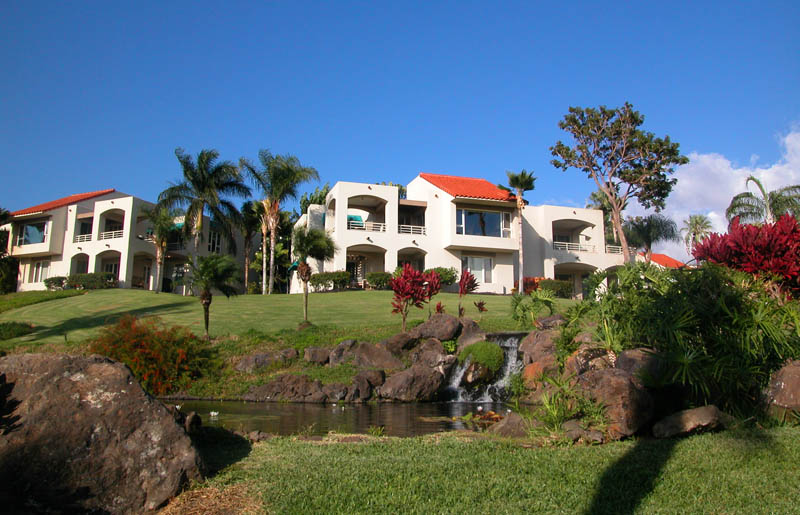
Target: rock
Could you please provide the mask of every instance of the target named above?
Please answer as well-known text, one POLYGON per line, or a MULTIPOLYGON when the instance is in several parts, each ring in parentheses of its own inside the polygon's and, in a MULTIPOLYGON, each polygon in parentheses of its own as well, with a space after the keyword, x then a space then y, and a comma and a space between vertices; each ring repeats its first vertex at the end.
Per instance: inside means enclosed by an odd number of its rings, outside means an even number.
POLYGON ((274 437, 274 435, 260 431, 256 430, 247 434, 246 437, 250 441, 255 443, 268 440, 274 437))
POLYGON ((330 349, 315 347, 307 347, 304 352, 304 360, 308 362, 317 364, 321 365, 325 365, 329 360, 330 353, 330 349))
POLYGON ((420 339, 435 338, 439 340, 451 340, 457 336, 461 327, 459 320, 455 317, 444 313, 435 313, 427 321, 412 329, 409 333, 412 337, 420 339))
POLYGON ((447 354, 444 349, 441 342, 434 338, 430 338, 411 352, 410 357, 412 364, 421 364, 436 369, 446 377, 449 373, 457 360, 456 356, 447 354))
POLYGON ((323 386, 319 380, 312 380, 306 376, 291 374, 286 374, 278 377, 272 381, 266 384, 252 387, 248 393, 243 396, 243 399, 249 401, 282 401, 299 402, 322 403, 328 400, 327 394, 323 390, 323 386))
POLYGON ((335 383, 331 384, 323 385, 322 391, 326 394, 327 400, 333 402, 343 400, 347 397, 348 393, 348 386, 344 384, 340 383, 335 383))
POLYGON ((536 320, 536 326, 543 330, 548 330, 553 329, 559 327, 565 323, 565 318, 560 314, 556 314, 549 316, 540 318, 536 320))
POLYGON ((575 352, 566 359, 564 369, 565 373, 575 375, 580 375, 590 370, 598 370, 612 367, 611 363, 607 358, 608 352, 604 349, 593 346, 589 344, 581 344, 575 352))
POLYGON ((364 402, 372 398, 373 390, 383 384, 385 380, 385 373, 381 370, 367 370, 359 373, 354 377, 351 385, 348 389, 347 395, 344 400, 348 402, 355 402, 359 401, 364 402))
POLYGON ((661 420, 653 425, 653 435, 658 438, 668 438, 679 435, 687 434, 698 430, 707 429, 714 429, 718 427, 726 427, 732 424, 735 419, 729 415, 722 412, 714 405, 709 405, 702 407, 680 411, 661 420))
POLYGON ((387 378, 384 384, 380 387, 379 392, 380 397, 387 399, 409 402, 414 401, 426 401, 433 400, 445 381, 445 376, 438 371, 422 364, 415 364, 411 368, 398 372, 387 378))
POLYGON ((527 387, 534 390, 538 388, 541 382, 541 376, 546 375, 558 374, 559 368, 555 354, 545 354, 537 360, 525 366, 523 370, 523 379, 527 387))
POLYGON ((522 360, 524 366, 539 360, 543 357, 549 355, 555 356, 555 345, 554 340, 558 335, 558 331, 552 330, 547 331, 533 331, 526 336, 520 343, 519 347, 519 351, 522 355, 522 360))
POLYGON ((573 442, 577 442, 579 440, 584 437, 586 432, 581 425, 579 420, 575 419, 571 419, 562 423, 561 429, 565 432, 565 436, 573 442))
POLYGON ((411 336, 408 332, 396 334, 378 344, 383 347, 384 347, 395 356, 400 356, 404 350, 412 349, 417 343, 418 339, 411 336))
POLYGON ((787 363, 781 368, 773 373, 765 394, 769 412, 780 419, 784 419, 787 413, 795 411, 800 411, 800 360, 795 360, 787 363))
POLYGON ((259 369, 267 367, 277 363, 284 365, 290 360, 298 357, 298 352, 294 349, 285 349, 279 352, 256 353, 242 357, 236 365, 235 369, 240 372, 251 373, 259 369))
POLYGON ((504 419, 490 426, 486 431, 490 433, 505 437, 520 438, 525 438, 529 436, 530 423, 517 413, 513 412, 507 415, 504 419))
POLYGON ((632 435, 643 426, 649 422, 653 413, 653 401, 649 394, 634 378, 630 373, 620 369, 610 368, 608 369, 588 371, 577 378, 577 385, 588 397, 603 404, 608 424, 608 431, 612 438, 619 438, 632 435))
POLYGON ((361 368, 366 368, 388 370, 397 370, 405 368, 405 364, 384 347, 366 342, 362 342, 355 345, 351 351, 351 361, 354 366, 361 368))
POLYGON ((604 436, 602 432, 597 430, 588 430, 590 431, 585 431, 584 436, 585 441, 592 444, 600 444, 604 443, 604 436))
POLYGON ((616 368, 628 371, 630 373, 644 384, 651 384, 658 381, 663 372, 664 367, 661 358, 650 349, 640 348, 622 351, 617 357, 616 368))
POLYGON ((331 366, 336 366, 350 359, 351 355, 350 352, 355 345, 357 345, 357 340, 349 339, 341 342, 332 350, 329 353, 329 362, 331 366))
POLYGON ((200 415, 193 411, 187 414, 183 423, 184 428, 187 434, 194 435, 201 429, 202 425, 202 421, 200 415))
POLYGON ((5 429, 0 434, 0 487, 16 493, 19 502, 63 512, 141 513, 155 510, 177 494, 188 479, 200 479, 201 461, 188 436, 164 404, 145 393, 126 366, 104 357, 31 354, 19 354, 0 358, 0 367, 7 381, 2 396, 5 406, 2 418, 5 429))
POLYGON ((461 327, 461 331, 457 341, 457 349, 456 354, 468 346, 486 340, 486 334, 475 321, 465 318, 461 318, 460 321, 461 327))
POLYGON ((465 386, 472 386, 477 384, 481 384, 489 382, 494 378, 495 374, 490 371, 485 365, 478 363, 470 363, 465 372, 462 378, 461 384, 465 386))

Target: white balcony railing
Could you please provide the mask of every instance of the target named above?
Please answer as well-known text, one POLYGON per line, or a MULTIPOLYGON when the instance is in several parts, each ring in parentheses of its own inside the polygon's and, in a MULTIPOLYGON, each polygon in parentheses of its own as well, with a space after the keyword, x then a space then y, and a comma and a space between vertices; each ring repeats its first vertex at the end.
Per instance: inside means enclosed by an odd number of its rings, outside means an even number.
POLYGON ((347 225, 348 229, 353 230, 360 230, 374 232, 386 232, 386 223, 370 222, 360 221, 354 220, 350 220, 347 225))
POLYGON ((167 244, 167 250, 170 251, 184 250, 185 248, 185 243, 183 242, 171 242, 167 244))
POLYGON ((89 234, 84 234, 82 235, 75 235, 73 239, 74 243, 87 242, 91 241, 93 235, 89 234))
POLYGON ((611 254, 622 254, 622 248, 621 246, 611 245, 606 245, 606 253, 611 254))
POLYGON ((121 238, 123 237, 123 230, 119 230, 117 231, 113 231, 101 232, 99 235, 99 240, 103 240, 121 238))
POLYGON ((398 225, 398 233, 403 234, 424 235, 426 234, 426 230, 424 226, 410 225, 406 225, 400 224, 402 225, 398 225))
POLYGON ((558 242, 553 242, 553 246, 554 250, 572 252, 588 252, 592 253, 596 252, 594 245, 587 245, 578 243, 558 242))

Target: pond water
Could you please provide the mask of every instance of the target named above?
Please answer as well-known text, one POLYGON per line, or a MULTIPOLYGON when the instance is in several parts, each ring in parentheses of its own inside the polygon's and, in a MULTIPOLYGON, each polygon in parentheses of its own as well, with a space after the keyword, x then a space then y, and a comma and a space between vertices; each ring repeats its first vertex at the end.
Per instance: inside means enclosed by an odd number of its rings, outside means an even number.
POLYGON ((471 412, 476 414, 481 406, 484 413, 492 410, 502 415, 506 415, 507 405, 500 403, 472 403, 460 402, 424 403, 314 404, 292 403, 265 403, 234 401, 173 401, 185 413, 195 410, 201 417, 204 425, 225 427, 230 430, 251 431, 256 430, 279 435, 305 434, 314 435, 324 435, 331 431, 344 433, 367 434, 370 427, 383 427, 383 434, 389 436, 408 437, 460 429, 469 429, 458 418, 471 412), (209 417, 211 411, 219 413, 216 417, 209 417))

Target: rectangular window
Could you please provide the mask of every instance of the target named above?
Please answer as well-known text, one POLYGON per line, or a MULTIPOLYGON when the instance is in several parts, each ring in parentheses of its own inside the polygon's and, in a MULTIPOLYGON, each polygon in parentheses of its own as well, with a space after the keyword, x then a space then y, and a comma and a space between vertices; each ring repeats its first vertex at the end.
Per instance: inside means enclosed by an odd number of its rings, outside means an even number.
POLYGON ((89 222, 83 221, 84 222, 80 222, 79 235, 88 235, 92 233, 92 223, 90 220, 89 222))
POLYGON ((213 231, 209 232, 208 251, 211 253, 220 253, 221 247, 221 237, 220 233, 213 231))
POLYGON ((554 234, 554 241, 556 242, 567 243, 571 243, 571 236, 568 234, 554 234))
POLYGON ((117 277, 118 277, 119 273, 119 269, 120 265, 119 262, 108 262, 103 264, 103 272, 110 273, 117 277))
POLYGON ((478 282, 490 284, 492 281, 493 258, 466 256, 462 256, 461 260, 462 264, 462 271, 467 270, 473 274, 478 282))
POLYGON ((510 228, 511 213, 507 213, 490 211, 479 211, 463 209, 457 209, 456 233, 459 234, 511 238, 511 233, 510 228))
POLYGON ((30 272, 29 277, 29 282, 34 283, 42 282, 48 277, 50 262, 48 261, 36 261, 31 264, 30 272))
POLYGON ((22 225, 17 240, 17 246, 32 244, 45 243, 47 240, 49 223, 45 221, 46 222, 41 222, 22 225))

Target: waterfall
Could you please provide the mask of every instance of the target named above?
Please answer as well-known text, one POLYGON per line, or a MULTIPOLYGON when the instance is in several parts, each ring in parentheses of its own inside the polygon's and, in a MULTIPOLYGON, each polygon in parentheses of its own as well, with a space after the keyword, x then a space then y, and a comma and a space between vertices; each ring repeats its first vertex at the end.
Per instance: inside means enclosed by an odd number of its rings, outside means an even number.
POLYGON ((518 354, 519 343, 527 333, 500 333, 488 334, 486 340, 497 344, 504 350, 504 363, 493 382, 468 389, 461 385, 465 373, 470 363, 469 359, 455 367, 450 375, 444 395, 445 400, 460 402, 501 402, 506 400, 510 395, 508 388, 511 376, 522 370, 522 363, 518 354))

